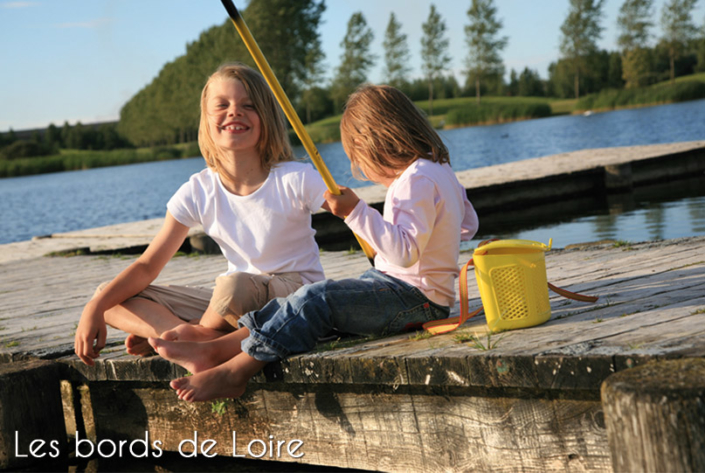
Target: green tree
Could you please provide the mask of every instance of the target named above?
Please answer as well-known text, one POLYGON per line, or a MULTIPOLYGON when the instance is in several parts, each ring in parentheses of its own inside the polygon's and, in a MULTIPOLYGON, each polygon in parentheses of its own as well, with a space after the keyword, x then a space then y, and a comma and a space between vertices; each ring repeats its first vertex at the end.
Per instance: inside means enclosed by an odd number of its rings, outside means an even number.
POLYGON ((697 29, 692 21, 691 14, 697 0, 671 0, 662 8, 661 22, 663 33, 663 42, 667 45, 668 49, 670 68, 670 78, 672 85, 675 81, 675 62, 677 58, 687 46, 690 41, 697 33, 697 29))
POLYGON ((401 24, 397 21, 393 12, 392 12, 386 29, 383 43, 385 64, 384 75, 387 83, 397 88, 401 88, 406 80, 406 76, 411 70, 409 66, 410 54, 407 42, 407 35, 401 32, 401 24))
POLYGON ((507 89, 509 96, 517 96, 519 91, 518 76, 516 71, 512 68, 510 71, 509 82, 507 89))
POLYGON ((653 15, 653 0, 625 0, 621 7, 617 22, 620 33, 617 40, 622 52, 622 77, 627 88, 642 87, 650 83, 653 76, 653 61, 648 46, 650 38, 650 30, 653 25, 651 19, 653 15))
POLYGON ((474 76, 477 103, 480 104, 481 90, 480 83, 489 75, 504 75, 504 68, 500 53, 507 45, 508 37, 498 37, 503 22, 496 18, 497 11, 492 0, 472 0, 471 6, 467 13, 471 23, 465 26, 466 43, 470 51, 466 61, 468 72, 474 76))
POLYGON ((346 35, 340 44, 344 51, 331 87, 331 94, 336 110, 340 110, 347 97, 361 84, 367 80, 367 72, 374 64, 376 57, 370 53, 370 46, 374 38, 373 32, 368 26, 364 16, 361 12, 355 12, 348 22, 346 35))
POLYGON ((527 67, 521 72, 518 78, 517 94, 520 96, 544 96, 544 90, 543 83, 537 71, 532 70, 527 67))
MULTIPOLYGON (((320 34, 318 30, 326 7, 324 1, 304 0, 258 0, 249 2, 244 14, 249 27, 273 70, 277 72, 277 78, 289 97, 293 100, 298 97, 310 71, 307 67, 307 60, 316 53, 310 50, 320 48, 320 34)), ((230 24, 232 34, 237 34, 230 24)))
POLYGON ((622 56, 622 78, 624 79, 626 88, 630 88, 643 87, 654 82, 656 78, 653 49, 649 48, 636 48, 624 52, 622 56))
MULTIPOLYGON (((157 145, 196 140, 199 121, 199 103, 201 91, 207 78, 217 67, 226 62, 239 61, 256 68, 255 64, 229 19, 220 24, 202 32, 197 40, 186 45, 186 54, 164 65, 156 78, 137 93, 121 109, 118 133, 135 145, 157 145)), ((243 12, 243 16, 283 88, 293 103, 297 103, 311 71, 308 67, 312 50, 321 45, 318 30, 325 7, 322 0, 258 0, 250 2, 243 12)))
POLYGON ((447 53, 449 45, 449 41, 445 36, 446 25, 437 11, 435 5, 431 4, 429 15, 426 22, 422 24, 423 35, 421 40, 422 50, 421 48, 422 68, 423 72, 427 79, 428 86, 429 116, 433 114, 433 89, 434 79, 442 73, 450 64, 451 58, 447 53))
POLYGON ((574 76, 574 83, 575 99, 580 97, 580 79, 581 73, 585 68, 585 57, 597 50, 596 42, 600 38, 602 30, 600 22, 604 0, 570 0, 570 7, 569 12, 561 27, 561 33, 560 50, 564 58, 571 62, 574 76))
POLYGON ((79 120, 70 130, 66 144, 67 148, 74 149, 84 149, 84 127, 79 120))
POLYGON ((696 55, 697 61, 695 70, 699 72, 705 72, 705 24, 704 22, 701 32, 701 37, 697 40, 696 47, 696 55))
POLYGON ((617 21, 618 28, 620 33, 618 37, 618 44, 623 51, 646 47, 650 39, 650 30, 653 25, 651 19, 653 16, 653 0, 625 0, 621 7, 617 21))
POLYGON ((69 136, 71 132, 71 127, 68 122, 69 121, 65 121, 61 129, 60 133, 62 145, 67 148, 69 148, 68 144, 69 138, 69 136))
POLYGON ((611 52, 609 55, 609 65, 606 80, 606 87, 611 88, 616 88, 620 89, 624 87, 623 72, 623 63, 621 55, 617 52, 611 52))
POLYGON ((309 49, 305 61, 306 75, 303 80, 303 91, 301 99, 305 107, 306 123, 310 123, 312 119, 312 111, 320 105, 318 98, 318 93, 321 89, 320 85, 323 81, 323 76, 325 72, 325 66, 323 62, 325 58, 325 54, 322 49, 320 39, 316 39, 309 49))
POLYGON ((52 123, 48 127, 46 131, 45 138, 47 145, 53 148, 58 147, 62 147, 63 145, 61 141, 61 130, 52 123))

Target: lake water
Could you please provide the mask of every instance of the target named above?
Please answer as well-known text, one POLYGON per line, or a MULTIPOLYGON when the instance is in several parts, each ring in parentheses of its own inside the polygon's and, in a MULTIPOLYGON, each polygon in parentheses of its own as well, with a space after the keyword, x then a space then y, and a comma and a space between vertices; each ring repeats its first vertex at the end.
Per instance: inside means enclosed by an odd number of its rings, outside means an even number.
MULTIPOLYGON (((14 178, 0 179, 0 244, 31 239, 36 236, 164 216, 166 202, 187 178, 205 167, 202 157, 14 178)), ((594 114, 590 116, 562 116, 497 125, 439 131, 450 151, 453 168, 457 171, 583 149, 690 141, 705 139, 705 99, 686 103, 594 114)), ((705 182, 695 181, 686 195, 676 192, 673 197, 639 195, 626 205, 603 209, 593 209, 590 215, 560 217, 536 227, 535 223, 491 229, 492 233, 481 236, 524 238, 545 241, 552 236, 555 246, 607 238, 634 241, 705 234, 705 182)), ((339 142, 319 146, 319 150, 337 184, 357 188, 371 184, 352 179, 347 159, 339 142)), ((296 155, 305 155, 301 148, 296 155)))

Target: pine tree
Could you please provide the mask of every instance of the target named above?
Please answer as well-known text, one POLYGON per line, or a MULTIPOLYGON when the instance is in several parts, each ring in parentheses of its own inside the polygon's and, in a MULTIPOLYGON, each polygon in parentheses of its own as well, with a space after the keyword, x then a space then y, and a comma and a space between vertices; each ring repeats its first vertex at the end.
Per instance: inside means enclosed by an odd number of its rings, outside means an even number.
POLYGON ((451 59, 447 52, 449 45, 449 41, 444 35, 446 28, 445 24, 440 15, 436 10, 435 5, 431 4, 430 12, 427 21, 422 25, 423 35, 421 40, 422 48, 421 52, 422 62, 422 69, 428 81, 429 93, 429 116, 433 114, 433 81, 438 76, 449 66, 451 59))
POLYGON ((697 33, 697 27, 692 23, 691 13, 698 0, 670 0, 662 9, 661 21, 663 33, 663 41, 667 44, 670 64, 670 76, 671 84, 675 83, 675 60, 681 53, 688 43, 697 33))
POLYGON ((561 35, 560 50, 564 57, 572 63, 574 78, 575 99, 580 97, 580 74, 583 69, 586 56, 597 50, 596 42, 601 37, 602 28, 599 23, 602 15, 602 7, 605 0, 570 0, 570 10, 561 27, 561 35))
POLYGON ((410 54, 407 42, 407 35, 401 32, 401 24, 397 21, 393 12, 392 12, 386 29, 383 44, 384 50, 385 68, 384 75, 388 84, 398 88, 402 87, 406 80, 406 76, 410 71, 409 65, 410 54))
POLYGON ((467 13, 471 23, 465 26, 466 42, 469 48, 469 54, 467 58, 467 64, 468 72, 474 76, 477 102, 479 105, 481 93, 480 82, 488 75, 503 75, 504 68, 500 53, 507 45, 508 37, 497 37, 503 23, 495 17, 497 12, 492 0, 472 0, 471 6, 467 13))
POLYGON ((344 51, 341 57, 341 61, 331 87, 331 95, 335 104, 336 111, 340 109, 347 98, 357 86, 365 82, 367 78, 367 72, 374 64, 376 57, 370 53, 370 46, 374 38, 373 32, 368 26, 364 16, 360 11, 352 15, 348 23, 346 35, 341 43, 344 51))

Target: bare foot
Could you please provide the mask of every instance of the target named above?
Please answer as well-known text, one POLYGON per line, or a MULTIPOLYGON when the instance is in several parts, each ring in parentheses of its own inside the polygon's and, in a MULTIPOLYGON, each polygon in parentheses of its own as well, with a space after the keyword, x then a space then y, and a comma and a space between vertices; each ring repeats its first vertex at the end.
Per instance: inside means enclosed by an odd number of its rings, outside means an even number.
POLYGON ((125 341, 126 350, 129 354, 137 356, 148 356, 154 354, 154 350, 149 344, 147 339, 133 334, 129 334, 126 338, 125 341))
POLYGON ((162 357, 172 362, 181 366, 190 372, 195 374, 213 367, 217 365, 221 362, 218 358, 213 357, 214 353, 207 343, 197 342, 169 341, 150 337, 148 340, 149 345, 162 357))
POLYGON ((221 398, 238 398, 244 393, 248 380, 266 365, 266 362, 259 361, 244 353, 240 354, 226 362, 215 367, 189 377, 181 378, 171 381, 170 385, 177 393, 179 399, 191 402, 206 401, 221 398))
POLYGON ((186 324, 181 324, 170 330, 166 331, 161 334, 161 339, 168 341, 209 341, 221 337, 227 333, 199 325, 194 325, 184 323, 186 324))

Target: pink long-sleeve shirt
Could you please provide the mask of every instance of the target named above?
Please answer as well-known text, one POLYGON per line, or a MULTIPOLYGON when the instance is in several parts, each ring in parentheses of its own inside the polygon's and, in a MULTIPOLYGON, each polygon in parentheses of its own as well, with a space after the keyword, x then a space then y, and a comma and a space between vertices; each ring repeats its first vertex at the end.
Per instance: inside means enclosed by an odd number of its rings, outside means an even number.
POLYGON ((389 186, 385 201, 383 215, 361 200, 345 220, 346 224, 376 250, 375 266, 378 270, 409 283, 420 289, 431 301, 447 307, 455 304, 454 281, 459 272, 458 263, 460 240, 471 240, 478 228, 478 219, 463 187, 448 164, 438 164, 426 159, 417 159, 389 186))

